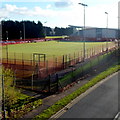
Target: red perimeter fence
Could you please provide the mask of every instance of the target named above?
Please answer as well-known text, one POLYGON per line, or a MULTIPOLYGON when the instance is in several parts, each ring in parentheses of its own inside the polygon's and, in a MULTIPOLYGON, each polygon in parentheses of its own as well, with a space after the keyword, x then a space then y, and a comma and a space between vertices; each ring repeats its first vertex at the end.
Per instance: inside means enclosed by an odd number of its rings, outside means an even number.
POLYGON ((58 40, 62 38, 33 38, 31 39, 21 39, 9 40, 10 41, 6 40, 2 41, 0 45, 4 45, 15 44, 21 44, 33 42, 38 42, 49 41, 58 40))
MULTIPOLYGON (((49 58, 42 60, 44 59, 38 60, 34 60, 33 61, 32 56, 30 60, 27 60, 23 57, 27 55, 23 53, 21 53, 22 58, 20 59, 16 59, 16 57, 17 53, 9 53, 8 52, 9 56, 14 56, 11 60, 9 57, 3 58, 2 59, 2 64, 7 68, 9 68, 13 70, 15 74, 16 78, 20 78, 20 79, 24 78, 28 78, 32 76, 32 75, 36 75, 37 77, 42 79, 46 77, 51 74, 55 73, 61 70, 68 68, 68 67, 76 64, 83 61, 83 51, 79 51, 79 52, 71 54, 61 56, 57 57, 49 58)), ((105 45, 105 46, 102 45, 88 49, 86 49, 85 54, 85 59, 87 59, 100 54, 106 51, 109 51, 115 48, 116 47, 114 43, 108 43, 108 46, 105 45)), ((28 55, 31 56, 33 55, 28 55)))

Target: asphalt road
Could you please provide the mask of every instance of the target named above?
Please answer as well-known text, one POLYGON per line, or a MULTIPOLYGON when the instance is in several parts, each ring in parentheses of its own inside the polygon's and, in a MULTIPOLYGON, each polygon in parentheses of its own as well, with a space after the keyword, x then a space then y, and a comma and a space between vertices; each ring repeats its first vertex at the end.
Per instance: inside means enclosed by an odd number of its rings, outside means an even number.
POLYGON ((114 75, 108 80, 104 82, 98 87, 91 92, 83 98, 73 106, 64 113, 60 118, 108 118, 113 119, 116 115, 118 112, 118 81, 118 73, 115 75, 114 75))

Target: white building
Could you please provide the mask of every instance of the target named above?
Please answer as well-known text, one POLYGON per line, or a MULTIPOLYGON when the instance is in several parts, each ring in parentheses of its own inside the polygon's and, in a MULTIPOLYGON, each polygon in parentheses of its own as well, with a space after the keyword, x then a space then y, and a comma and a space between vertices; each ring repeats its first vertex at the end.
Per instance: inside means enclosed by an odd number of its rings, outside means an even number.
POLYGON ((72 35, 70 35, 75 37, 76 36, 79 40, 79 37, 82 41, 82 39, 85 35, 86 41, 97 41, 95 40, 100 41, 98 40, 104 41, 108 40, 109 41, 114 40, 118 38, 118 29, 114 29, 110 28, 106 29, 108 28, 100 28, 90 27, 86 27, 86 29, 84 30, 82 30, 82 27, 78 26, 69 26, 72 27, 74 29, 74 31, 72 35), (81 31, 80 29, 81 27, 81 31), (76 32, 75 30, 76 29, 76 32))
POLYGON ((99 28, 89 28, 87 29, 83 31, 84 30, 79 31, 79 35, 82 37, 83 37, 83 33, 86 38, 96 38, 97 40, 106 39, 116 39, 118 34, 117 32, 119 31, 117 29, 113 29, 99 28))

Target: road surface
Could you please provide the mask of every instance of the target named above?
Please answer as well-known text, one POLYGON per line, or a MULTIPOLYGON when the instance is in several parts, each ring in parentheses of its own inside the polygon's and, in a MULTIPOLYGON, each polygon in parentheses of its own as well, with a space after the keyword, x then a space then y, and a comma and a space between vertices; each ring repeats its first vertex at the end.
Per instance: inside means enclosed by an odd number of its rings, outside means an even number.
MULTIPOLYGON (((58 119, 61 118, 107 118, 114 119, 114 118, 118 112, 118 81, 118 72, 117 74, 115 74, 106 81, 102 83, 102 84, 87 95, 83 98, 80 100, 74 105, 58 118, 58 119)), ((119 73, 120 74, 120 71, 119 73)))

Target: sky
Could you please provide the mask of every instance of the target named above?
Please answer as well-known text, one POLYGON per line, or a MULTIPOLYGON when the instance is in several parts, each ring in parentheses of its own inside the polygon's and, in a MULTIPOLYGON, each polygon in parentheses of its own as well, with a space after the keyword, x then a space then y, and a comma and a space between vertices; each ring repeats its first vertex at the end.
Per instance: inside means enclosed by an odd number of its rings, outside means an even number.
POLYGON ((25 20, 36 21, 34 22, 40 21, 45 26, 54 28, 55 27, 68 27, 68 25, 83 26, 84 24, 84 7, 77 3, 83 3, 88 5, 89 6, 85 7, 85 26, 96 27, 106 28, 107 24, 107 14, 104 13, 107 12, 108 14, 108 28, 118 28, 118 4, 119 0, 0 0, 0 20, 19 20, 17 21, 25 20))

